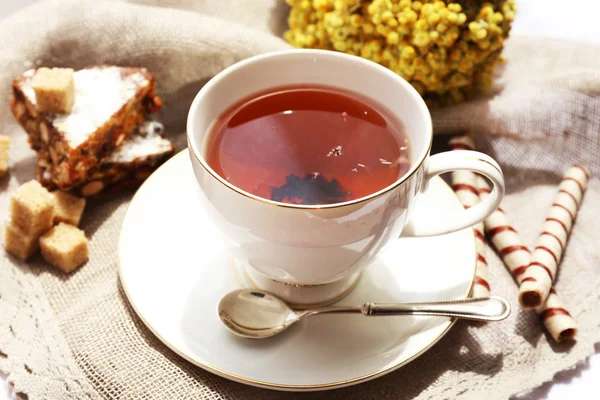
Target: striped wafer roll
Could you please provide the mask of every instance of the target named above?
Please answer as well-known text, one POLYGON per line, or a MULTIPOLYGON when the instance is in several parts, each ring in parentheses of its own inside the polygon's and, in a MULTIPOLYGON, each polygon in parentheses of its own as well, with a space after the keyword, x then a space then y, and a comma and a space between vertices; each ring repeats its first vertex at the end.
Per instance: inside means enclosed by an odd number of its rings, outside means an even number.
MULTIPOLYGON (((488 280, 488 267, 487 260, 485 255, 486 247, 485 239, 483 233, 483 223, 479 223, 473 226, 476 238, 477 260, 475 281, 472 296, 475 297, 486 297, 490 295, 490 288, 488 280)), ((458 198, 466 209, 475 205, 479 202, 479 195, 476 184, 477 175, 469 171, 454 171, 452 174, 452 186, 458 198)), ((474 150, 474 142, 472 138, 467 135, 461 135, 449 139, 449 145, 452 150, 474 150)))
POLYGON ((536 310, 540 316, 545 327, 555 341, 560 342, 567 340, 574 340, 577 333, 577 326, 576 322, 565 307, 562 301, 554 289, 552 288, 548 297, 544 305, 540 308, 536 310))
POLYGON ((486 297, 490 296, 490 286, 488 280, 488 265, 486 257, 486 246, 483 234, 483 223, 479 223, 473 227, 476 238, 477 259, 476 270, 476 274, 473 288, 472 297, 486 297))
POLYGON ((542 232, 538 238, 532 256, 531 262, 524 272, 524 276, 520 283, 519 302, 524 309, 538 308, 545 302, 556 276, 559 264, 584 193, 589 179, 589 172, 586 168, 579 166, 573 166, 567 170, 560 184, 559 189, 548 212, 546 220, 542 228, 542 232))
MULTIPOLYGON (((518 233, 514 228, 503 211, 499 208, 484 221, 485 229, 489 239, 498 252, 507 268, 512 274, 518 285, 525 277, 524 273, 531 260, 531 254, 518 233)), ((575 338, 577 331, 577 326, 575 321, 566 309, 558 295, 552 288, 545 304, 537 310, 544 325, 552 337, 558 342, 575 338)), ((489 194, 491 189, 487 183, 482 177, 478 177, 477 184, 482 199, 489 194)))
MULTIPOLYGON (((476 185, 476 174, 470 171, 459 170, 451 172, 451 177, 453 189, 456 192, 457 196, 465 208, 468 208, 473 206, 479 202, 479 194, 476 185)), ((472 138, 467 134, 455 136, 450 139, 448 143, 451 150, 475 150, 475 144, 472 138)))
MULTIPOLYGON (((524 277, 524 273, 531 261, 531 254, 518 233, 510 223, 503 210, 500 207, 484 220, 485 230, 489 239, 498 252, 498 253, 516 281, 519 285, 524 277)), ((491 188, 484 178, 477 176, 477 186, 482 199, 490 195, 491 188)))
POLYGON ((449 139, 448 143, 450 150, 466 150, 475 151, 475 143, 473 139, 468 132, 463 134, 454 136, 449 139))

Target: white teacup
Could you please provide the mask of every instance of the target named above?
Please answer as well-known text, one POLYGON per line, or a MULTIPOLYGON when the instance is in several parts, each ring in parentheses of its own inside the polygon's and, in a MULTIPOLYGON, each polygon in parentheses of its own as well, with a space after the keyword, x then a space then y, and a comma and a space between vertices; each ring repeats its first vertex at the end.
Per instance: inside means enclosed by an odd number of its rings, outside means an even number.
POLYGON ((315 305, 336 300, 351 290, 362 269, 369 264, 386 244, 403 236, 425 236, 443 234, 463 229, 483 220, 498 207, 504 192, 503 175, 497 163, 488 156, 478 152, 458 151, 429 155, 432 142, 432 124, 429 112, 422 98, 408 82, 384 67, 361 58, 336 52, 316 50, 291 50, 264 54, 247 59, 222 71, 201 89, 192 104, 187 121, 187 135, 193 169, 202 193, 203 205, 216 225, 228 240, 236 261, 247 276, 248 280, 263 289, 273 292, 294 304, 315 305), (220 177, 205 160, 206 140, 213 122, 231 106, 252 95, 272 88, 301 84, 325 85, 356 92, 387 106, 404 125, 412 145, 410 171, 388 187, 362 198, 346 202, 326 205, 294 205, 275 202, 241 190, 220 177), (494 185, 491 195, 478 205, 449 216, 433 230, 417 227, 410 232, 403 232, 419 193, 425 189, 428 181, 439 174, 455 170, 470 170, 486 176, 494 185))

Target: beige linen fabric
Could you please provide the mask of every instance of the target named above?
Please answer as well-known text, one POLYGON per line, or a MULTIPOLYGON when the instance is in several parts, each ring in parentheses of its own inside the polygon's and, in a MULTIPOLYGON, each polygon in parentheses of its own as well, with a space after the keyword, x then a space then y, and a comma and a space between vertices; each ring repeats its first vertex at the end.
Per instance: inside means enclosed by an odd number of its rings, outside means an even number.
MULTIPOLYGON (((505 322, 483 325, 458 323, 435 347, 411 364, 382 378, 364 384, 330 392, 294 394, 262 390, 227 381, 187 363, 166 348, 143 325, 125 299, 117 277, 117 246, 120 224, 132 193, 109 194, 91 202, 81 223, 90 240, 90 262, 69 277, 49 269, 38 257, 25 265, 4 254, 0 255, 0 371, 6 372, 17 393, 30 399, 286 399, 416 399, 503 399, 512 394, 538 386, 559 371, 570 368, 590 355, 600 338, 600 260, 598 218, 600 210, 600 180, 592 178, 561 266, 557 289, 580 325, 579 341, 574 345, 555 345, 545 332, 535 313, 518 310, 516 286, 496 256, 490 256, 490 281, 492 292, 509 298, 515 311, 505 322)), ((39 3, 0 24, 0 93, 0 129, 12 138, 10 176, 0 181, 0 210, 7 210, 11 191, 34 176, 34 154, 26 144, 26 136, 12 118, 8 105, 11 79, 33 65, 81 67, 102 63, 145 66, 157 75, 159 93, 166 101, 161 116, 179 149, 185 147, 184 126, 187 109, 198 89, 219 70, 251 55, 289 47, 278 36, 285 28, 286 4, 275 0, 223 0, 105 1, 58 0, 39 3)), ((437 133, 472 128, 480 132, 477 143, 503 165, 507 181, 507 194, 503 206, 529 246, 533 244, 562 173, 574 161, 585 163, 597 176, 600 172, 600 48, 576 43, 513 37, 506 45, 507 64, 502 66, 495 96, 432 112, 437 133)))

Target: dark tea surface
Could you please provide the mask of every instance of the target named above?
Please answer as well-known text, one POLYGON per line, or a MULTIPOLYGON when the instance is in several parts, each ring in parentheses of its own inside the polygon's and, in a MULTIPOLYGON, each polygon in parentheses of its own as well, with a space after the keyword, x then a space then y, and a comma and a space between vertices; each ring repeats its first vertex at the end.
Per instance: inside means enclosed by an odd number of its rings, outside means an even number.
POLYGON ((311 86, 307 87, 286 87, 259 94, 232 107, 217 120, 209 133, 206 150, 206 161, 219 175, 235 186, 260 197, 280 202, 311 205, 337 203, 361 198, 387 187, 409 170, 409 142, 400 122, 395 120, 386 109, 355 94, 327 87, 311 86))

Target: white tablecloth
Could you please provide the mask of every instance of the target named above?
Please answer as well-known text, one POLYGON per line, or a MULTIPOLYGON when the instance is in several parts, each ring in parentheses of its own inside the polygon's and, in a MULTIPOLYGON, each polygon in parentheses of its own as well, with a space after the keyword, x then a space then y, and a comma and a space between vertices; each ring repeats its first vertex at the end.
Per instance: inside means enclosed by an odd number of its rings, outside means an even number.
MULTIPOLYGON (((600 13, 600 0, 517 0, 519 8, 518 16, 514 24, 513 34, 524 34, 534 36, 565 38, 590 42, 600 43, 600 24, 598 20, 600 13)), ((514 400, 562 400, 566 399, 589 400, 596 400, 600 398, 600 343, 596 347, 596 354, 585 363, 570 371, 564 371, 556 375, 552 382, 544 385, 532 392, 514 396, 514 400)), ((0 19, 22 7, 35 2, 37 0, 0 0, 0 19)), ((0 373, 0 400, 13 400, 5 376, 0 373)), ((494 396, 490 393, 489 400, 495 400, 494 396)))

